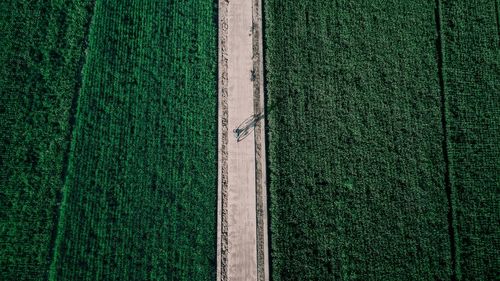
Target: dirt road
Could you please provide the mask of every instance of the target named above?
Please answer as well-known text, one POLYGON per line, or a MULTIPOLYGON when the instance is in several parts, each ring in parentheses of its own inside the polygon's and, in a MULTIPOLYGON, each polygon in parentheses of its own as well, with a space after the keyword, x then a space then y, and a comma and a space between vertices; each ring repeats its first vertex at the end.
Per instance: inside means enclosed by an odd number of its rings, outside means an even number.
POLYGON ((259 0, 219 0, 219 135, 218 240, 217 280, 253 280, 268 280, 267 221, 264 126, 262 64, 261 11, 259 0))

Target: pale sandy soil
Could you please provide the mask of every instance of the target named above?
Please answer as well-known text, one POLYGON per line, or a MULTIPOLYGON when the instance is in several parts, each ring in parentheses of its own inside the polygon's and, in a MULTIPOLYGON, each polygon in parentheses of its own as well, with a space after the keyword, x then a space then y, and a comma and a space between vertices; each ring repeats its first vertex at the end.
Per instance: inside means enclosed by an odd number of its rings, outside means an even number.
POLYGON ((260 16, 260 0, 219 0, 219 156, 218 241, 217 280, 268 280, 267 217, 265 178, 265 153, 263 107, 261 23, 260 16), (240 140, 234 132, 237 127, 240 131, 240 140))

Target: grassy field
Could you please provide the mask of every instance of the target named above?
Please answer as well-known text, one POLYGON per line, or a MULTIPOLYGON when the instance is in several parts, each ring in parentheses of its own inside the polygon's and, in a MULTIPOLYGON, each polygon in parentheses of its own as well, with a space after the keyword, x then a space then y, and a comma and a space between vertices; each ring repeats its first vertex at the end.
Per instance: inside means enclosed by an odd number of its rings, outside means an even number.
POLYGON ((311 280, 449 280, 452 272, 451 242, 449 232, 446 168, 443 150, 444 139, 438 57, 435 1, 314 1, 286 1, 270 0, 266 3, 266 54, 269 154, 272 274, 275 280, 311 280))
POLYGON ((444 83, 447 111, 447 122, 449 141, 449 156, 451 183, 456 220, 455 224, 456 242, 457 275, 459 280, 497 280, 500 275, 500 228, 499 224, 500 156, 500 36, 498 1, 455 1, 443 0, 441 17, 444 42, 444 83))
POLYGON ((90 19, 91 1, 18 1, 1 1, 0 6, 0 189, 0 280, 45 280, 53 253, 52 248, 55 237, 54 228, 58 213, 58 206, 66 168, 72 122, 71 117, 74 110, 72 103, 80 88, 80 76, 84 58, 85 36, 90 19))
POLYGON ((131 1, 116 3, 112 1, 18 1, 2 2, 0 71, 1 156, 0 227, 2 244, 0 248, 1 280, 181 280, 211 280, 215 278, 216 148, 216 37, 215 6, 213 1, 192 1, 181 5, 173 1, 131 1))
POLYGON ((176 1, 137 1, 97 1, 89 36, 89 44, 70 157, 68 177, 65 184, 56 247, 56 256, 51 266, 50 280, 211 280, 215 278, 216 206, 216 106, 217 102, 216 81, 216 29, 214 1, 203 0, 180 3, 176 1))
POLYGON ((350 280, 494 280, 500 274, 498 213, 498 195, 500 180, 500 128, 500 18, 498 1, 469 2, 444 0, 407 3, 380 1, 316 1, 314 5, 270 0, 266 6, 268 120, 271 213, 272 267, 274 280, 306 279, 311 280, 343 279, 350 280))

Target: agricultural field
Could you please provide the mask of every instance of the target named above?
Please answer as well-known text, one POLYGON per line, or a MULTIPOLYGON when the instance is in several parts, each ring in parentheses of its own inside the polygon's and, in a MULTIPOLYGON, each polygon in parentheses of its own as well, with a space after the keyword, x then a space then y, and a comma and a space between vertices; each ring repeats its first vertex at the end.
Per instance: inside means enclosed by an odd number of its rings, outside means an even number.
POLYGON ((0 272, 0 280, 209 280, 239 278, 265 280, 269 250, 271 280, 448 280, 452 281, 495 280, 500 276, 500 192, 500 0, 464 1, 320 0, 316 1, 262 0, 264 19, 260 23, 260 2, 215 1, 107 0, 0 1, 0 272), (253 124, 244 126, 250 138, 239 138, 238 124, 246 118, 253 124), (260 82, 265 81, 265 114, 261 115, 263 95, 260 82), (262 116, 267 138, 258 121, 262 116), (263 56, 265 78, 260 77, 263 56), (262 28, 264 54, 260 54, 262 28))
POLYGON ((500 231, 499 220, 500 158, 500 33, 498 1, 447 1, 442 1, 442 24, 444 43, 444 88, 447 110, 446 114, 449 148, 450 178, 453 195, 453 204, 455 216, 457 274, 458 280, 496 280, 500 275, 500 231))
POLYGON ((498 24, 495 20, 495 1, 481 4, 458 1, 410 1, 316 1, 312 4, 307 2, 266 0, 266 52, 269 164, 272 275, 275 280, 290 280, 299 276, 307 280, 493 280, 499 273, 498 242, 499 132, 500 86, 498 24))
POLYGON ((1 280, 215 280, 216 196, 217 53, 216 12, 214 2, 198 0, 185 3, 170 1, 51 1, 2 3, 2 33, 2 97, 2 194, 2 223, 1 280))
POLYGON ((269 155, 272 271, 274 280, 288 280, 298 275, 310 280, 344 279, 369 280, 492 280, 498 276, 499 260, 498 194, 500 170, 499 127, 500 89, 498 3, 492 1, 479 4, 462 1, 423 2, 410 5, 375 1, 319 1, 314 4, 268 1, 266 5, 266 39, 269 155))
POLYGON ((202 0, 186 2, 137 1, 96 1, 89 37, 89 43, 72 144, 68 176, 65 184, 54 259, 50 269, 50 280, 213 280, 215 275, 216 207, 216 106, 217 102, 216 81, 216 34, 213 1, 202 0))
POLYGON ((72 124, 72 115, 75 111, 74 99, 78 92, 86 42, 85 37, 89 26, 92 1, 52 1, 50 5, 45 1, 19 1, 0 1, 0 177, 0 280, 45 280, 53 253, 55 223, 59 212, 58 206, 66 170, 72 124))

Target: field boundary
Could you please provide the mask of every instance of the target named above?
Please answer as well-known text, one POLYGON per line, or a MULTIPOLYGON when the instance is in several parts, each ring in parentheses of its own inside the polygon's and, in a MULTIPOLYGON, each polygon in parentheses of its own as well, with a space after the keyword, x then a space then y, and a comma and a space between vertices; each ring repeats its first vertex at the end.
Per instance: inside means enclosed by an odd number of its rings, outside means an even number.
POLYGON ((257 235, 256 239, 257 247, 257 280, 262 281, 269 280, 269 267, 267 213, 266 166, 265 133, 264 127, 265 123, 264 94, 263 53, 262 13, 262 0, 253 0, 252 10, 252 30, 253 74, 254 106, 254 116, 264 116, 264 117, 256 123, 254 131, 255 135, 256 178, 256 231, 257 235))
POLYGON ((228 234, 227 203, 228 181, 228 157, 227 153, 228 137, 228 55, 227 48, 228 26, 228 1, 224 0, 219 0, 218 17, 218 139, 218 183, 217 206, 217 270, 217 280, 224 281, 228 280, 227 279, 228 234))
POLYGON ((499 47, 500 45, 500 13, 499 4, 499 0, 496 0, 495 3, 495 15, 497 30, 498 37, 499 43, 499 47))
POLYGON ((443 137, 442 147, 445 166, 444 177, 445 186, 448 204, 448 212, 447 216, 448 220, 448 229, 450 240, 451 268, 451 281, 461 280, 460 267, 459 261, 460 262, 457 233, 456 210, 456 204, 455 200, 456 192, 452 183, 450 161, 449 156, 450 146, 447 121, 448 111, 445 87, 444 59, 444 35, 442 23, 442 5, 441 0, 436 0, 435 17, 437 37, 436 42, 437 53, 438 75, 439 84, 440 88, 441 118, 443 137))
POLYGON ((57 259, 64 228, 64 218, 68 197, 68 176, 71 165, 74 147, 76 122, 78 113, 78 104, 83 84, 85 66, 87 62, 90 32, 94 17, 96 5, 96 0, 93 0, 88 8, 90 11, 90 16, 87 23, 86 23, 83 37, 82 56, 80 60, 80 67, 77 73, 78 80, 76 86, 71 102, 71 106, 69 114, 69 118, 68 122, 70 127, 68 135, 68 146, 63 157, 63 167, 61 177, 63 183, 62 190, 57 195, 57 203, 59 204, 59 208, 54 211, 54 226, 51 237, 49 249, 50 253, 48 263, 49 267, 47 271, 47 280, 57 280, 57 259))

